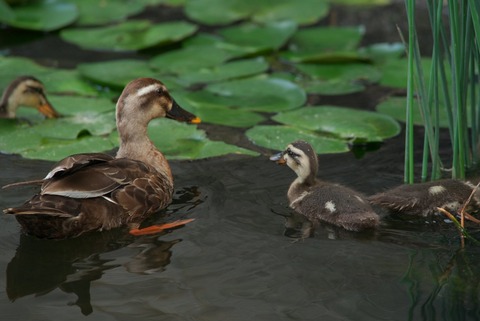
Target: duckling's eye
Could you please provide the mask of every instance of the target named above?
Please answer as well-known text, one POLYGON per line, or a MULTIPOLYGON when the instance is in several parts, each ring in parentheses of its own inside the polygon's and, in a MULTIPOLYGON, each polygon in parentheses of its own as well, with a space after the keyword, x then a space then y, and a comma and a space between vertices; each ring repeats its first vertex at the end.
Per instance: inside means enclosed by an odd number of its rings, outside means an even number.
POLYGON ((31 92, 33 93, 42 94, 43 92, 42 88, 36 87, 29 87, 31 86, 27 87, 26 92, 31 92))
POLYGON ((293 152, 293 150, 292 152, 290 148, 288 148, 287 151, 286 151, 289 156, 293 158, 296 158, 300 156, 299 154, 293 152))
POLYGON ((156 91, 156 93, 159 95, 164 95, 165 93, 164 89, 160 87, 161 88, 157 88, 156 91))

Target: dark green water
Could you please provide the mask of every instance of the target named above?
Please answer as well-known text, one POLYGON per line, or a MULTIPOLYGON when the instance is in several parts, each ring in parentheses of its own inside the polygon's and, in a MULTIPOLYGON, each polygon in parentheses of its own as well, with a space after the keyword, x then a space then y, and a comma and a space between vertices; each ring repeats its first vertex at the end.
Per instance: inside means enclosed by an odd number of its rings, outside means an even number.
MULTIPOLYGON (((253 158, 233 156, 194 162, 172 162, 176 182, 176 200, 166 211, 151 218, 152 223, 179 218, 196 218, 194 222, 163 235, 132 237, 124 230, 95 233, 71 240, 48 241, 22 236, 14 217, 2 215, 0 229, 0 306, 3 320, 324 320, 477 320, 480 316, 479 292, 480 248, 471 244, 460 251, 457 232, 451 224, 404 220, 385 217, 381 228, 373 234, 356 234, 321 228, 316 230, 315 237, 297 242, 285 236, 284 219, 280 214, 287 214, 285 193, 294 175, 289 169, 270 163, 266 156, 253 158)), ((322 178, 348 185, 368 194, 401 182, 401 137, 390 141, 377 152, 371 153, 359 160, 349 154, 321 156, 320 161, 322 178)), ((16 180, 37 178, 46 172, 51 164, 3 155, 0 159, 1 172, 0 185, 16 180)), ((18 204, 35 192, 29 188, 1 190, 0 208, 18 204)))

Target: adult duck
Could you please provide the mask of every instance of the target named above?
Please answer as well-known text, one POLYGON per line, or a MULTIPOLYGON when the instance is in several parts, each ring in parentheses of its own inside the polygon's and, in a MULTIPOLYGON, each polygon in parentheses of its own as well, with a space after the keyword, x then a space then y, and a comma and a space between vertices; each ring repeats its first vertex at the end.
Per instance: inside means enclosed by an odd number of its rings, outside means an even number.
POLYGON ((61 115, 55 110, 46 97, 44 85, 37 78, 30 76, 20 76, 11 82, 4 91, 0 101, 0 118, 15 118, 17 109, 21 106, 33 107, 48 118, 57 118, 61 115))
POLYGON ((304 141, 295 141, 287 146, 284 151, 272 156, 270 159, 282 165, 285 164, 293 170, 297 175, 297 177, 290 186, 287 195, 291 208, 309 220, 314 226, 323 222, 343 228, 350 231, 359 231, 374 228, 379 225, 379 217, 360 193, 344 186, 323 181, 317 179, 318 165, 318 160, 317 155, 310 144, 304 141))
POLYGON ((110 229, 126 225, 130 227, 132 234, 147 234, 159 231, 163 227, 153 226, 138 230, 140 223, 148 216, 166 207, 172 201, 173 187, 173 180, 170 167, 165 157, 155 146, 147 136, 147 125, 152 119, 163 117, 193 123, 199 123, 200 119, 180 107, 170 95, 163 83, 152 78, 141 78, 132 81, 125 87, 116 105, 116 123, 120 138, 120 147, 115 157, 100 153, 78 154, 67 157, 56 164, 43 180, 26 183, 41 183, 41 191, 21 206, 4 209, 5 214, 13 214, 26 233, 42 238, 58 238, 75 237, 89 231, 110 229))

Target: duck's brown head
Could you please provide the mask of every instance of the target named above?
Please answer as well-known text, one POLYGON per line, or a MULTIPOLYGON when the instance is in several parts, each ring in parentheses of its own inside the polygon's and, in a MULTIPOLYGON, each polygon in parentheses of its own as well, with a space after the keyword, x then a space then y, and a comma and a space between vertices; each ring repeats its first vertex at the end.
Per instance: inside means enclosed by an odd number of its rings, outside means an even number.
POLYGON ((162 82, 152 78, 140 78, 132 81, 125 87, 117 103, 117 121, 122 121, 124 117, 133 120, 138 120, 143 123, 148 123, 151 119, 164 117, 173 119, 184 122, 193 123, 200 123, 200 118, 180 107, 171 96, 166 87, 162 82))

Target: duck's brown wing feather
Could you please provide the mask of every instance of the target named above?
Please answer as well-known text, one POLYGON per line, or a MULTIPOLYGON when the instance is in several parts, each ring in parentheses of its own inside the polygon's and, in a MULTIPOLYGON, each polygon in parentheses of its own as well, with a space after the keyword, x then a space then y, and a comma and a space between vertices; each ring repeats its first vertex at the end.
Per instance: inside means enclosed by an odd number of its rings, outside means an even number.
POLYGON ((90 165, 107 162, 116 159, 112 156, 107 154, 101 153, 84 153, 82 154, 75 154, 67 157, 63 159, 56 163, 52 169, 47 175, 44 179, 49 179, 56 176, 66 175, 90 165))
POLYGON ((136 180, 140 178, 147 178, 154 180, 155 176, 160 174, 156 170, 141 162, 129 159, 112 159, 112 160, 84 165, 79 168, 66 171, 62 174, 46 180, 41 189, 41 194, 46 195, 56 195, 74 198, 89 198, 103 196, 108 194, 122 186, 130 185, 136 180))

